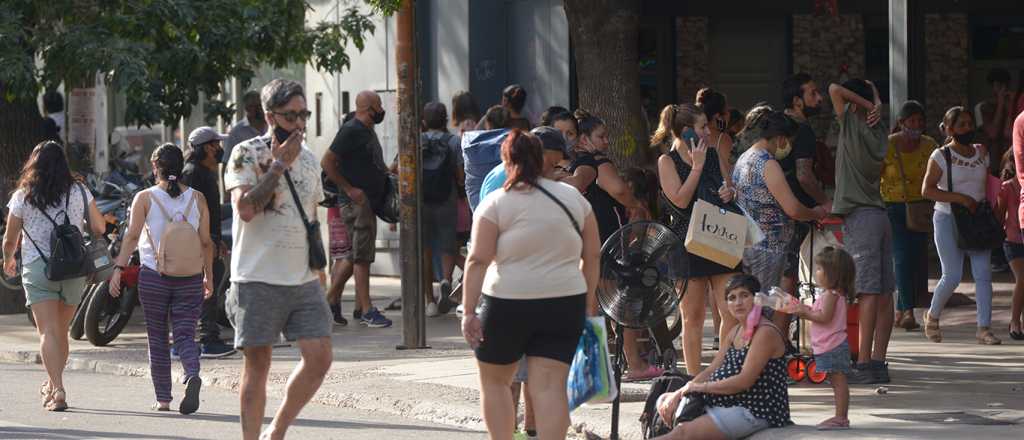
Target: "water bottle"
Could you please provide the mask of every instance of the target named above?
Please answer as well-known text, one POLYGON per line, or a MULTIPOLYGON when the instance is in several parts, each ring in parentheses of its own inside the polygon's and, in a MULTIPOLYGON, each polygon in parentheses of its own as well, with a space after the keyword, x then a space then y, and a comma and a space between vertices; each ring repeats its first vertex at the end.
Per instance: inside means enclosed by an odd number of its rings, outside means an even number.
POLYGON ((792 313, 790 310, 794 310, 799 303, 797 299, 780 288, 774 286, 769 289, 769 293, 758 292, 755 296, 755 304, 775 310, 792 313))

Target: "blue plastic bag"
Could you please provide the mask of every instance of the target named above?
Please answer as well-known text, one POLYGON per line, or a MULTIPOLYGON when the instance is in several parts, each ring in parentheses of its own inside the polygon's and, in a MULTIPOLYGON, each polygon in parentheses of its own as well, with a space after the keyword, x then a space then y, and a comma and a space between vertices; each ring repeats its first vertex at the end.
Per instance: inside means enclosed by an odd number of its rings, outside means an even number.
POLYGON ((471 131, 463 134, 462 147, 465 176, 465 186, 471 210, 475 210, 478 203, 481 186, 486 175, 496 166, 501 163, 501 146, 509 132, 508 128, 482 131, 471 131))
POLYGON ((602 363, 607 362, 601 355, 600 342, 592 324, 588 321, 584 326, 569 372, 567 384, 567 392, 570 411, 592 399, 609 386, 606 376, 601 373, 602 363))

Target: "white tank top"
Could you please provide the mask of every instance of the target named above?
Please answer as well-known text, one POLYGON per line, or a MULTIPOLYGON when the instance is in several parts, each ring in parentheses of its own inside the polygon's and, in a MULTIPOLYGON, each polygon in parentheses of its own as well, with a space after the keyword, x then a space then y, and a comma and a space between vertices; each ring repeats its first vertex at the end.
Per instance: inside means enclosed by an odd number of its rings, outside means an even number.
MULTIPOLYGON (((158 206, 151 202, 146 219, 146 225, 143 229, 139 244, 139 251, 142 265, 152 270, 157 270, 156 251, 160 244, 160 238, 168 222, 158 206)), ((156 199, 166 210, 168 215, 177 221, 183 216, 198 232, 200 219, 199 200, 194 203, 190 213, 185 214, 184 212, 195 192, 192 188, 188 188, 176 198, 172 198, 167 192, 157 185, 147 191, 152 199, 156 199)))

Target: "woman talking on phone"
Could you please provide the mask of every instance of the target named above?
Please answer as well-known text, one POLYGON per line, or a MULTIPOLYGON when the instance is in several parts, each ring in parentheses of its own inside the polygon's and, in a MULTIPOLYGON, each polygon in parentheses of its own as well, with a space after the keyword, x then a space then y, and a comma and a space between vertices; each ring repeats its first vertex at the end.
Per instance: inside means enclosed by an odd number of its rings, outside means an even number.
MULTIPOLYGON (((658 160, 661 189, 668 203, 669 225, 681 238, 685 238, 695 201, 699 198, 721 207, 735 200, 735 189, 726 186, 720 170, 718 154, 715 149, 709 149, 705 140, 710 132, 707 118, 698 104, 667 105, 661 113, 660 124, 651 141, 651 145, 660 145, 670 139, 672 148, 658 160)), ((701 342, 705 318, 706 294, 710 288, 720 311, 726 311, 724 290, 729 278, 740 271, 739 264, 735 267, 726 267, 693 254, 688 254, 688 283, 677 287, 682 297, 680 308, 683 321, 683 354, 688 374, 697 375, 701 370, 701 342)), ((729 313, 722 313, 722 324, 719 332, 724 335, 737 323, 729 313)))

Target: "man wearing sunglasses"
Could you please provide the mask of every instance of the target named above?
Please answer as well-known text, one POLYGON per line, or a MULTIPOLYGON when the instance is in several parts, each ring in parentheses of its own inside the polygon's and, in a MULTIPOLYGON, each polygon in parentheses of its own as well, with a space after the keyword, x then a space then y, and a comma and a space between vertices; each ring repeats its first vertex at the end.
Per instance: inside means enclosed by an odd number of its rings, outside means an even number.
POLYGON ((309 115, 303 88, 298 82, 276 79, 264 86, 261 94, 268 130, 266 134, 236 145, 228 162, 224 187, 231 192, 234 210, 231 290, 226 294, 225 307, 235 329, 235 346, 244 352, 244 365, 241 380, 241 417, 243 438, 255 440, 260 436, 266 401, 266 385, 272 357, 272 346, 283 332, 286 339, 297 342, 302 359, 289 381, 284 401, 264 434, 265 438, 283 438, 285 432, 320 386, 332 362, 330 313, 317 272, 311 269, 309 243, 303 214, 315 220, 317 205, 324 198, 318 163, 314 154, 303 143, 304 132, 309 115))
MULTIPOLYGON (((370 266, 375 258, 377 220, 372 207, 383 203, 388 185, 388 168, 384 161, 382 146, 373 128, 384 120, 385 113, 380 96, 371 91, 364 91, 357 94, 355 117, 343 124, 321 162, 322 168, 332 182, 348 196, 349 202, 341 206, 341 214, 349 234, 352 250, 344 260, 340 261, 339 275, 334 281, 344 285, 350 276, 355 276, 356 302, 352 316, 363 325, 373 328, 389 327, 393 323, 372 305, 369 293, 370 266)), ((340 313, 340 301, 332 306, 336 315, 340 313)))

